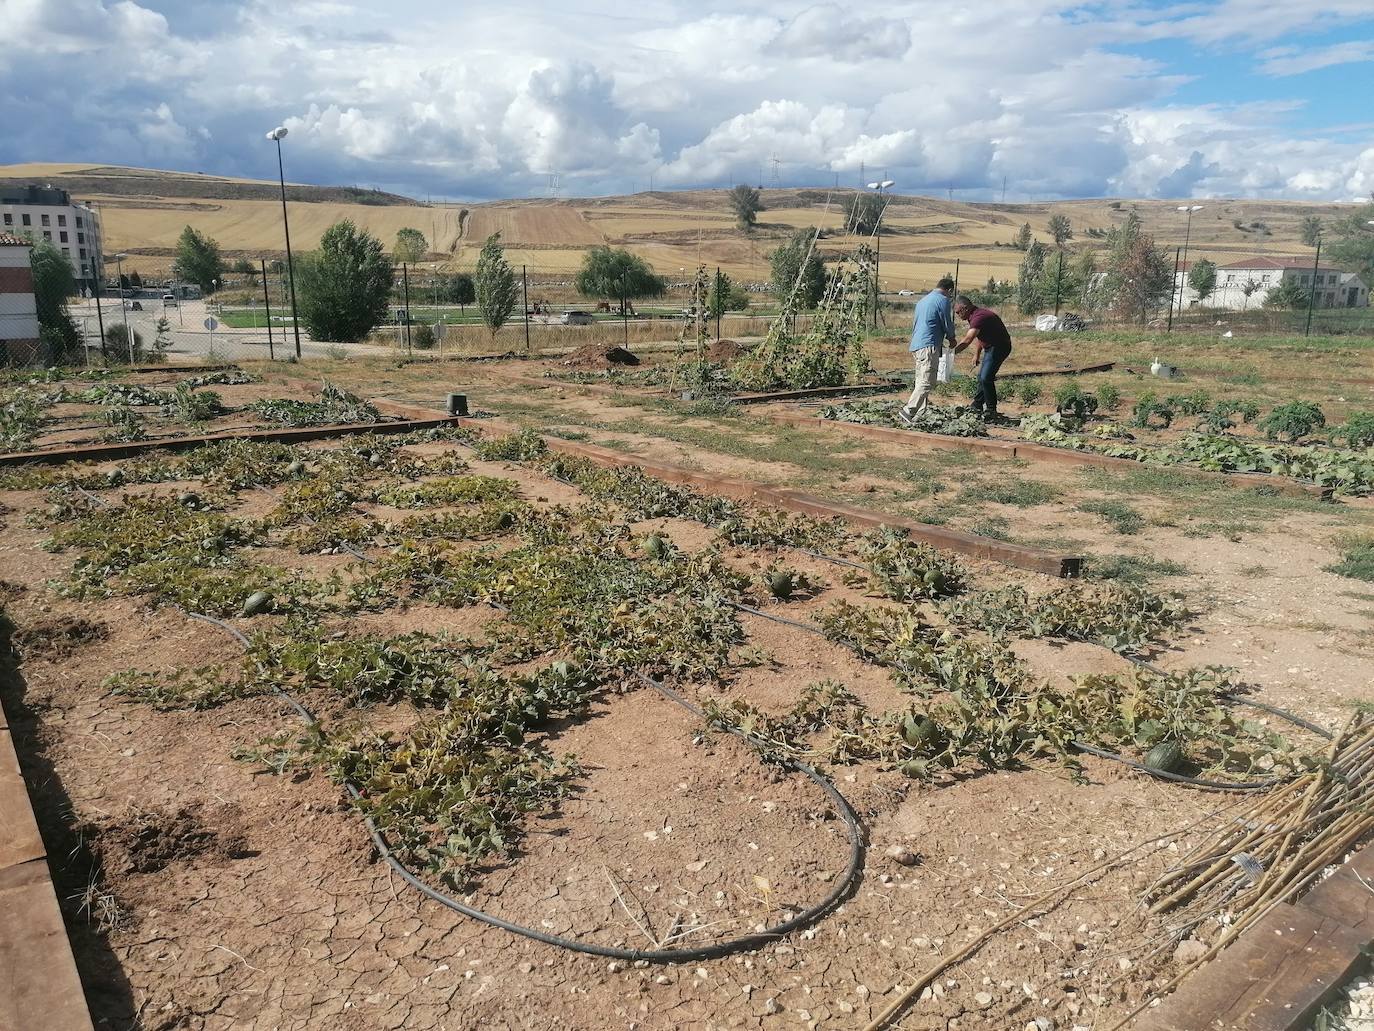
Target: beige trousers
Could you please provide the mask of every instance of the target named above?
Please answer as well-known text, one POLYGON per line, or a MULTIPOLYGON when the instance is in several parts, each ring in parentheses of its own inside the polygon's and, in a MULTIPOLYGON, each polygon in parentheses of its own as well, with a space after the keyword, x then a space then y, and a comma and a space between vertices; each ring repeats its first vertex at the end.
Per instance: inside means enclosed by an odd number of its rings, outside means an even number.
POLYGON ((938 346, 929 346, 913 353, 915 368, 914 386, 913 391, 905 407, 910 415, 917 416, 928 406, 929 396, 937 381, 941 350, 938 346))

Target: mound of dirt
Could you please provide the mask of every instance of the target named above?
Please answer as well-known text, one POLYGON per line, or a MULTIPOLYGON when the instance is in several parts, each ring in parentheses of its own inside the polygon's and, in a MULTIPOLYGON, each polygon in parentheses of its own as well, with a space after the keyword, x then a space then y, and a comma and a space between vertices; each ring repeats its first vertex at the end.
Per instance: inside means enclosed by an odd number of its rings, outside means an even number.
POLYGON ((587 344, 570 354, 561 364, 566 368, 588 370, 604 370, 619 366, 636 366, 640 364, 640 358, 622 347, 593 344, 587 344))
POLYGON ((80 617, 62 616, 51 616, 24 623, 13 635, 13 642, 24 659, 43 658, 61 658, 69 656, 81 647, 92 642, 104 640, 110 635, 107 625, 80 617))
POLYGON ((707 360, 715 363, 726 364, 733 362, 745 353, 745 348, 732 339, 722 339, 711 343, 706 352, 707 360))
POLYGON ((205 813, 203 805, 196 803, 173 810, 155 810, 133 809, 121 819, 99 828, 92 838, 93 847, 99 854, 106 869, 115 873, 152 873, 163 869, 173 862, 203 856, 231 859, 251 854, 247 846, 242 815, 237 805, 216 807, 213 813, 205 813))

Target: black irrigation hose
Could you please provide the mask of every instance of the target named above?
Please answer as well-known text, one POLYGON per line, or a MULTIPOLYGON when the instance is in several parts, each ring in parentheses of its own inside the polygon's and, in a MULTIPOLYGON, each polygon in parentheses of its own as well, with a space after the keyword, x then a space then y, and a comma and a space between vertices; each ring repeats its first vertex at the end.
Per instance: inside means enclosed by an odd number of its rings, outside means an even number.
POLYGON ((1075 749, 1098 757, 1118 762, 1157 778, 1204 789, 1241 791, 1260 790, 1284 783, 1286 778, 1277 777, 1254 781, 1225 782, 1202 779, 1155 769, 1136 761, 1075 739, 1069 743, 1075 749))
MULTIPOLYGON (((803 773, 826 794, 844 822, 849 836, 850 855, 843 877, 821 901, 785 921, 755 933, 699 947, 675 949, 625 949, 576 941, 515 923, 462 902, 426 884, 394 856, 385 837, 368 814, 361 817, 380 858, 407 883, 427 897, 456 912, 514 934, 579 953, 630 962, 679 963, 716 959, 765 946, 824 917, 844 901, 854 888, 865 857, 864 835, 858 816, 846 798, 825 776, 801 761, 785 760, 785 764, 803 773)), ((225 620, 191 611, 173 602, 173 607, 188 617, 216 626, 231 635, 246 651, 252 646, 247 636, 225 620)), ((683 696, 641 672, 634 671, 642 681, 688 711, 705 720, 705 714, 683 696)), ((308 725, 319 726, 317 717, 288 692, 274 684, 272 692, 287 703, 308 725)), ((365 797, 351 781, 344 781, 345 789, 355 804, 365 797)), ((108 502, 78 486, 78 490, 96 503, 108 507, 108 502)), ((756 739, 735 728, 725 727, 729 732, 756 744, 756 739)), ((376 561, 359 551, 344 545, 365 562, 376 561)), ((493 606, 505 610, 505 606, 492 602, 493 606)))

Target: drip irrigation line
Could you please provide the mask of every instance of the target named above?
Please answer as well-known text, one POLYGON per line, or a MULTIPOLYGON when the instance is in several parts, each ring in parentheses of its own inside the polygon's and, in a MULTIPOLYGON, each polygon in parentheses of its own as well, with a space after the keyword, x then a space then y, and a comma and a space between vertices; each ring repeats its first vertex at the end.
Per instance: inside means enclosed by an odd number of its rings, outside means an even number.
POLYGON ((1157 778, 1190 786, 1211 790, 1250 791, 1273 787, 1286 782, 1287 778, 1277 777, 1260 780, 1231 782, 1202 779, 1155 769, 1137 761, 1076 739, 1069 742, 1071 747, 1091 755, 1118 762, 1157 778))
MULTIPOLYGON (((386 838, 369 815, 360 814, 373 845, 381 859, 409 885, 428 898, 460 914, 517 935, 570 951, 612 959, 660 964, 692 962, 716 959, 766 946, 800 928, 816 923, 841 904, 856 886, 866 853, 863 828, 853 807, 829 779, 809 765, 795 760, 783 760, 783 764, 804 774, 823 791, 843 820, 849 839, 849 857, 844 874, 822 900, 785 921, 750 934, 704 946, 673 949, 626 949, 573 940, 510 921, 465 903, 428 885, 394 856, 386 838)), ((173 602, 172 606, 191 619, 211 624, 231 635, 246 651, 252 647, 249 638, 226 620, 189 610, 173 602)), ((636 677, 672 701, 705 721, 704 712, 676 691, 637 670, 636 677)), ((272 692, 287 703, 307 725, 319 727, 318 718, 287 691, 274 684, 272 692)), ((356 805, 364 797, 355 784, 345 779, 343 787, 356 805)), ((100 506, 109 507, 108 502, 77 485, 76 489, 100 506)), ((751 743, 756 739, 735 728, 725 729, 751 743)), ((494 601, 488 603, 506 612, 510 609, 494 601)), ((364 562, 374 562, 369 556, 355 551, 364 562)))

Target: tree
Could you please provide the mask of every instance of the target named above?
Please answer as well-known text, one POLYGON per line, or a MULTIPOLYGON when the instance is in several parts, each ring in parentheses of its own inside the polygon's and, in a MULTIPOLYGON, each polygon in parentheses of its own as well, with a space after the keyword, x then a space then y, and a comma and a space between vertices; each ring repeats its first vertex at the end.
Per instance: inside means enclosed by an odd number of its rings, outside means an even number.
POLYGON ((1070 220, 1066 215, 1056 214, 1049 219, 1048 228, 1056 246, 1062 248, 1067 241, 1074 236, 1070 220))
POLYGON ((1030 247, 1033 241, 1033 236, 1029 223, 1025 223, 1018 231, 1014 239, 1014 245, 1018 250, 1027 251, 1030 247))
POLYGON ((1315 247, 1322 234, 1323 228, 1321 219, 1317 216, 1307 216, 1300 222, 1300 237, 1305 246, 1315 247))
POLYGON ((69 260, 49 241, 44 240, 36 244, 30 252, 30 259, 37 318, 40 326, 40 340, 44 349, 43 362, 48 365, 60 365, 79 358, 82 347, 81 336, 67 308, 67 300, 75 293, 76 285, 69 260))
POLYGON ((1189 271, 1187 279, 1188 285, 1194 289, 1198 296, 1199 302, 1205 302, 1210 295, 1215 291, 1217 280, 1217 266, 1209 260, 1203 259, 1194 263, 1189 271))
POLYGON ((879 222, 885 208, 884 199, 880 194, 864 192, 852 194, 846 204, 845 212, 847 225, 854 234, 867 236, 872 235, 878 230, 879 222))
POLYGON ((773 290, 776 296, 784 302, 795 293, 796 306, 800 309, 812 309, 820 302, 825 286, 825 265, 812 245, 817 233, 813 227, 795 231, 789 242, 773 251, 769 257, 773 290))
POLYGON ((177 243, 176 256, 172 268, 173 274, 177 279, 196 284, 204 294, 214 293, 218 279, 222 279, 225 269, 225 265, 217 242, 188 225, 183 231, 177 243))
POLYGON ((172 342, 170 321, 164 314, 159 317, 155 325, 155 339, 152 347, 159 358, 163 357, 170 348, 172 342))
POLYGON ((472 275, 465 273, 458 273, 441 279, 438 293, 440 300, 449 304, 457 303, 461 306, 464 314, 466 305, 475 302, 476 298, 474 281, 472 275))
POLYGON ((1309 292, 1294 279, 1284 279, 1280 284, 1269 292, 1264 299, 1263 306, 1268 309, 1279 310, 1303 310, 1307 308, 1309 303, 1309 292))
POLYGON ((506 259, 500 244, 500 232, 489 235, 484 243, 478 258, 474 280, 476 300, 482 319, 493 338, 498 330, 505 324, 514 309, 517 297, 517 289, 514 271, 506 259))
POLYGON ((1120 226, 1113 229, 1108 235, 1109 249, 1108 265, 1104 287, 1106 301, 1121 317, 1145 322, 1173 297, 1174 281, 1172 265, 1155 245, 1153 237, 1143 232, 1139 215, 1133 211, 1120 226))
POLYGON ((756 223, 757 213, 764 210, 759 191, 745 184, 739 184, 728 193, 728 202, 735 215, 738 227, 746 232, 751 231, 756 223))
POLYGON ((1262 284, 1252 276, 1241 284, 1240 289, 1245 299, 1243 307, 1243 310, 1248 310, 1248 304, 1252 295, 1260 289, 1262 284))
POLYGON ((397 263, 414 263, 423 259, 428 250, 426 238, 419 230, 407 226, 398 230, 396 236, 392 254, 393 260, 397 263))
POLYGON ((1326 230, 1326 252, 1335 263, 1346 269, 1357 273, 1367 283, 1374 283, 1374 228, 1367 223, 1374 218, 1374 202, 1352 214, 1331 224, 1326 230))
POLYGON ((140 274, 135 270, 129 274, 129 281, 131 288, 138 290, 143 289, 143 283, 140 274))
POLYGON ((286 272, 286 265, 284 261, 280 259, 275 259, 267 264, 268 270, 274 274, 282 274, 286 272))
POLYGON ((666 284, 643 259, 623 249, 615 249, 605 246, 595 246, 587 252, 580 268, 574 278, 574 285, 581 296, 618 301, 623 315, 626 301, 648 297, 661 297, 667 290, 666 284))
POLYGON ((749 298, 747 292, 733 282, 728 274, 721 272, 712 277, 706 303, 707 312, 715 319, 729 311, 744 311, 749 307, 749 298))
POLYGON ((319 250, 302 256, 296 263, 296 280, 300 319, 316 341, 355 342, 362 339, 377 325, 386 319, 394 272, 380 240, 348 220, 342 220, 329 227, 321 237, 319 250))
POLYGON ((1047 295, 1045 277, 1050 276, 1049 289, 1053 290, 1053 278, 1055 274, 1047 262, 1048 248, 1036 240, 1028 248, 1019 268, 1017 301, 1019 310, 1024 314, 1037 314, 1046 307, 1047 295))
POLYGON ((135 329, 127 330, 122 321, 106 327, 104 342, 101 348, 102 359, 111 364, 138 363, 144 358, 144 336, 135 329), (133 340, 132 355, 129 346, 129 336, 131 332, 133 340))

